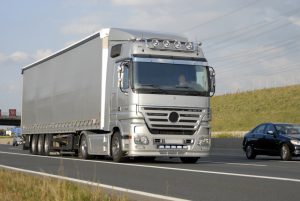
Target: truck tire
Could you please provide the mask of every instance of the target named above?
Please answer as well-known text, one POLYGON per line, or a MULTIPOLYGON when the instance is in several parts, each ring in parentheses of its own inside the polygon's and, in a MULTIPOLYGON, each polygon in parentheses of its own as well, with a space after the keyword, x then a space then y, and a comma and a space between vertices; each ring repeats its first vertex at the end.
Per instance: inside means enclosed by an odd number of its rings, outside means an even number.
POLYGON ((118 131, 114 133, 112 137, 111 144, 111 155, 114 162, 124 162, 125 160, 124 153, 122 149, 122 145, 121 136, 119 132, 118 131))
POLYGON ((51 134, 47 134, 45 135, 44 146, 44 155, 49 156, 52 149, 52 143, 53 135, 51 134))
POLYGON ((184 163, 196 163, 200 157, 180 157, 181 162, 184 163))
POLYGON ((35 155, 37 155, 38 151, 37 149, 38 139, 38 135, 35 134, 33 135, 32 136, 30 150, 30 152, 35 155))
POLYGON ((292 158, 292 156, 289 148, 287 144, 283 144, 281 148, 280 155, 282 160, 287 161, 291 160, 292 158))
POLYGON ((44 134, 40 134, 38 138, 38 140, 37 151, 38 155, 44 155, 44 150, 45 136, 44 134))
POLYGON ((92 158, 91 155, 88 154, 88 145, 87 140, 85 135, 82 135, 80 142, 79 151, 79 155, 78 153, 79 158, 86 159, 90 159, 92 158))

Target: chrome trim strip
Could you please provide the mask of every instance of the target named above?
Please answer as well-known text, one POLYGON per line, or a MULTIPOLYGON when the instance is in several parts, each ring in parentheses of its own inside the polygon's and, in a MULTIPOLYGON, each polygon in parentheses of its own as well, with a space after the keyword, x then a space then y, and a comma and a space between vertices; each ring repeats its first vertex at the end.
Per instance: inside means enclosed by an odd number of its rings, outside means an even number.
POLYGON ((147 62, 152 63, 150 62, 157 63, 164 63, 175 64, 192 65, 203 65, 204 65, 204 67, 206 62, 197 61, 185 60, 176 60, 170 59, 154 58, 146 58, 134 57, 133 60, 135 62, 147 62))

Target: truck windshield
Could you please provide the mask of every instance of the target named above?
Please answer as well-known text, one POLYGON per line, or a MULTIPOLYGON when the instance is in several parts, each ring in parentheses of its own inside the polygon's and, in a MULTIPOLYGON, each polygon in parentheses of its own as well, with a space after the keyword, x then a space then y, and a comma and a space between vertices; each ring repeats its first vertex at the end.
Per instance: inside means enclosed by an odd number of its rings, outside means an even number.
POLYGON ((176 64, 170 63, 141 62, 136 62, 136 60, 133 64, 133 89, 140 93, 152 93, 169 94, 182 95, 205 96, 209 96, 208 83, 208 71, 206 67, 201 65, 176 64))

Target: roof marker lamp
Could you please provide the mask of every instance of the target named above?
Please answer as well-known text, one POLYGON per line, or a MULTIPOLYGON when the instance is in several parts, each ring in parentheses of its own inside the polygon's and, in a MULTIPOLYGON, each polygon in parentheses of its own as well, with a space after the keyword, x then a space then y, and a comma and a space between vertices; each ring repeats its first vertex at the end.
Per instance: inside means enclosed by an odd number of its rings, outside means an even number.
POLYGON ((159 45, 159 41, 157 39, 153 39, 152 41, 152 45, 155 47, 158 47, 159 45))
POLYGON ((186 42, 185 45, 187 50, 192 50, 193 46, 193 43, 191 42, 186 42))
POLYGON ((177 50, 178 49, 181 47, 181 42, 177 41, 174 42, 174 46, 177 50))
POLYGON ((163 45, 166 49, 167 48, 170 46, 170 41, 166 40, 163 41, 163 45))

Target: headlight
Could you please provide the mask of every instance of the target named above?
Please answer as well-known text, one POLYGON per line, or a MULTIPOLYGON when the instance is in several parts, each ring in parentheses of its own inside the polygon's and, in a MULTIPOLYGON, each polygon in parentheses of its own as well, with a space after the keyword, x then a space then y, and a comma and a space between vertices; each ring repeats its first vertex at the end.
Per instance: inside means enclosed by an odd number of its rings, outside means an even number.
POLYGON ((149 141, 147 137, 145 136, 135 136, 134 139, 135 144, 141 144, 145 145, 149 144, 149 141))
POLYGON ((300 141, 298 140, 290 140, 290 142, 294 145, 300 145, 300 141))

